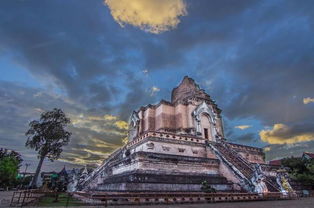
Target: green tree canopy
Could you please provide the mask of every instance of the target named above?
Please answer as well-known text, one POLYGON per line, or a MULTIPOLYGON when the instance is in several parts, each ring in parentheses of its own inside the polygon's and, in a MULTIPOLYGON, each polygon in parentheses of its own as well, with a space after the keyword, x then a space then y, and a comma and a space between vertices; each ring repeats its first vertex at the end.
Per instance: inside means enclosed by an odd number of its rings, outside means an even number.
POLYGON ((19 166, 20 166, 23 160, 21 157, 21 156, 18 152, 11 150, 6 149, 4 148, 0 148, 0 159, 4 158, 5 157, 10 157, 14 158, 19 162, 19 166))
POLYGON ((20 167, 23 160, 22 159, 20 154, 12 150, 4 149, 5 148, 0 148, 0 186, 5 187, 9 187, 15 185, 17 178, 19 167, 20 167))
POLYGON ((19 168, 19 161, 15 158, 11 156, 5 156, 0 159, 0 182, 1 186, 5 187, 14 185, 17 179, 18 172, 19 168))
POLYGON ((292 178, 300 182, 305 184, 314 185, 314 159, 296 158, 292 157, 290 158, 286 158, 282 160, 282 165, 289 168, 288 172, 289 172, 291 178, 292 178))
POLYGON ((53 161, 59 158, 62 151, 62 147, 68 144, 71 134, 71 133, 66 130, 66 126, 70 123, 70 119, 65 116, 64 112, 60 109, 55 108, 51 111, 43 112, 41 116, 39 121, 35 120, 29 123, 29 130, 25 133, 28 138, 26 142, 26 146, 33 149, 38 152, 38 157, 40 160, 36 170, 34 178, 32 182, 32 186, 36 185, 37 180, 42 164, 45 158, 47 158, 52 161, 53 161))

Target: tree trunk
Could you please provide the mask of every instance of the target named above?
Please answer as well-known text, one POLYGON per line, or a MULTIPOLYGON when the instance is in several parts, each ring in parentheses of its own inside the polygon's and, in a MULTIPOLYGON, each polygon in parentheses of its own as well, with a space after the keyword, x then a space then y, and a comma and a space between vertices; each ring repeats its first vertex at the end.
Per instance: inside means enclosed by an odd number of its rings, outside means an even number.
POLYGON ((45 158, 45 156, 42 156, 40 159, 40 160, 37 167, 36 172, 34 176, 31 184, 31 188, 34 188, 36 186, 38 177, 42 166, 42 164, 45 158))

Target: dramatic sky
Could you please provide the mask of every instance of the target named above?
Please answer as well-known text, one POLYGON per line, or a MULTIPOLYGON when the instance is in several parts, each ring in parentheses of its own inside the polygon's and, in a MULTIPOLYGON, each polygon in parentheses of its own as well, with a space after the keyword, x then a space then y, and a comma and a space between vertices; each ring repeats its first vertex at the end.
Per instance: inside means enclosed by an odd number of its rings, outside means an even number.
POLYGON ((46 161, 43 170, 59 169, 65 165, 70 168, 79 165, 99 163, 117 148, 121 146, 126 135, 127 121, 131 111, 149 103, 155 103, 162 99, 169 100, 171 91, 185 75, 192 77, 216 102, 223 111, 226 138, 231 142, 264 147, 268 159, 278 158, 292 155, 298 156, 304 151, 314 151, 314 1, 309 0, 175 0, 0 0, 0 147, 12 149, 21 153, 25 161, 35 167, 37 162, 36 152, 24 147, 26 139, 25 133, 31 120, 38 119, 41 112, 61 107, 72 120, 69 130, 73 133, 70 144, 64 148, 61 159, 53 163, 46 161))

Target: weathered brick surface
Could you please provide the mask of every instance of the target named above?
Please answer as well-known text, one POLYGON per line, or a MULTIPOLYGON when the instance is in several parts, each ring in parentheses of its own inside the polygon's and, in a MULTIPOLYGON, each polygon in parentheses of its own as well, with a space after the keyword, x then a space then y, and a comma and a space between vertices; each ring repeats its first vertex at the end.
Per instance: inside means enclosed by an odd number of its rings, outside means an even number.
MULTIPOLYGON (((137 135, 131 138, 128 144, 122 148, 121 152, 109 161, 100 175, 99 173, 93 182, 93 189, 117 191, 190 191, 200 191, 201 182, 205 180, 219 190, 231 190, 232 188, 241 189, 234 184, 239 184, 240 180, 230 168, 231 165, 227 166, 222 162, 219 161, 220 157, 211 149, 209 144, 219 144, 219 142, 224 141, 224 135, 221 115, 221 111, 209 95, 196 84, 192 78, 185 77, 179 86, 173 89, 171 98, 171 102, 161 100, 158 104, 142 107, 136 112, 138 125, 137 135), (205 135, 205 128, 209 134, 207 139, 205 135)), ((256 148, 243 145, 231 144, 230 142, 229 148, 234 150, 250 163, 264 163, 264 154, 260 148, 256 148)))

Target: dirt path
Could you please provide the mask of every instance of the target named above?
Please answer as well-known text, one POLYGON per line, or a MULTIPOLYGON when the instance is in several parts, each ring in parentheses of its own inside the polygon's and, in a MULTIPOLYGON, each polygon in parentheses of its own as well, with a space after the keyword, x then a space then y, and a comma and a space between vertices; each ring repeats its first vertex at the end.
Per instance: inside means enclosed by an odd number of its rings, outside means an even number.
POLYGON ((13 191, 0 191, 0 207, 9 207, 10 203, 13 193, 13 191))

